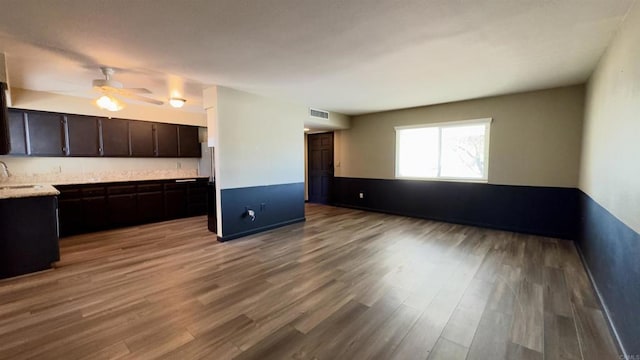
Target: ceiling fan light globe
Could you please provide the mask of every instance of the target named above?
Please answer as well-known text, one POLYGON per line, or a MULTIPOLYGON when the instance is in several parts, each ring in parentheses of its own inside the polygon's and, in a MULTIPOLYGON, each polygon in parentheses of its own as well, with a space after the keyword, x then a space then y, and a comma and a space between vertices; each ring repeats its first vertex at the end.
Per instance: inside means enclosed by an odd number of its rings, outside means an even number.
POLYGON ((105 95, 103 95, 95 101, 96 104, 99 108, 104 109, 110 111, 118 111, 123 109, 124 107, 122 103, 115 98, 111 96, 105 95))
POLYGON ((180 108, 183 107, 186 102, 186 100, 181 98, 173 97, 169 99, 169 103, 172 107, 176 108, 180 108))

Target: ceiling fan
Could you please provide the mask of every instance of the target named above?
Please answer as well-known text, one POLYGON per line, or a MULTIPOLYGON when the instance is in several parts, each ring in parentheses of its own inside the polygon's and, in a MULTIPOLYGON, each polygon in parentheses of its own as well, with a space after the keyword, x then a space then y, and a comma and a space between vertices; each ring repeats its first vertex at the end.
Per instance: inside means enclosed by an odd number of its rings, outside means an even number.
POLYGON ((137 101, 144 102, 156 105, 163 105, 162 101, 157 100, 147 97, 139 95, 142 94, 151 94, 151 91, 145 88, 124 88, 122 84, 112 79, 115 72, 113 68, 107 67, 100 67, 101 70, 104 76, 104 79, 95 79, 92 83, 95 90, 103 94, 100 98, 96 99, 95 103, 99 107, 111 111, 116 111, 120 110, 124 107, 123 103, 116 97, 121 97, 137 101))

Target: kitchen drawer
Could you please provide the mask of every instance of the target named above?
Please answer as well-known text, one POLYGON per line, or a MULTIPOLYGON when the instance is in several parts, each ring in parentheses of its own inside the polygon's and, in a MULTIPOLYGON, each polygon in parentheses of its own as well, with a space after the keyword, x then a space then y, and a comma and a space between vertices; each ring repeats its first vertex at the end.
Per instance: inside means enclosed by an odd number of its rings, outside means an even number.
POLYGON ((108 193, 109 195, 130 194, 136 193, 136 186, 134 185, 119 185, 117 186, 109 186, 108 189, 108 193))
POLYGON ((163 189, 163 185, 159 183, 157 184, 146 184, 138 185, 138 191, 139 193, 156 192, 161 192, 163 189))
POLYGON ((188 185, 188 182, 171 182, 169 183, 165 183, 165 190, 169 190, 180 189, 180 190, 185 189, 185 191, 188 185))
POLYGON ((64 199, 78 199, 82 197, 82 193, 80 189, 78 188, 68 188, 60 186, 56 187, 56 189, 61 192, 60 193, 59 197, 61 200, 64 199))
POLYGON ((107 193, 104 187, 88 187, 82 189, 82 196, 85 197, 90 197, 103 196, 107 193))
POLYGON ((207 190, 207 188, 205 187, 190 187, 189 190, 189 194, 192 195, 202 196, 206 196, 207 190))

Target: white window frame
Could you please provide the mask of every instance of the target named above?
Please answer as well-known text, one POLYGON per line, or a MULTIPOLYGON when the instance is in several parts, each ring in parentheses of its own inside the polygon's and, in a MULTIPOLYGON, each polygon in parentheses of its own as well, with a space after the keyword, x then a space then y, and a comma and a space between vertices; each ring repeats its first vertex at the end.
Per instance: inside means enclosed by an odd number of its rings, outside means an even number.
MULTIPOLYGON (((489 159, 490 138, 492 118, 480 118, 474 119, 458 121, 432 123, 404 126, 398 126, 394 127, 396 135, 395 140, 395 178, 399 179, 418 180, 441 181, 488 183, 489 159), (439 128, 439 137, 442 137, 442 129, 461 126, 476 125, 485 124, 485 136, 484 157, 485 161, 484 172, 482 178, 448 177, 412 177, 399 175, 399 150, 400 146, 399 137, 400 132, 397 130, 429 128, 439 128)), ((440 172, 441 164, 440 165, 441 158, 442 144, 440 140, 438 159, 438 172, 440 172)))

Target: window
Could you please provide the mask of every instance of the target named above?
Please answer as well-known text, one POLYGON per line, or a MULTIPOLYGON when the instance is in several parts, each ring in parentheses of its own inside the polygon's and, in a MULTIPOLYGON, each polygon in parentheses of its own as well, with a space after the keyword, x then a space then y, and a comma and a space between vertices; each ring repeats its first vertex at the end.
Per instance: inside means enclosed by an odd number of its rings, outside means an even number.
POLYGON ((396 178, 487 181, 488 167, 489 141, 491 118, 455 122, 396 127, 396 178))

